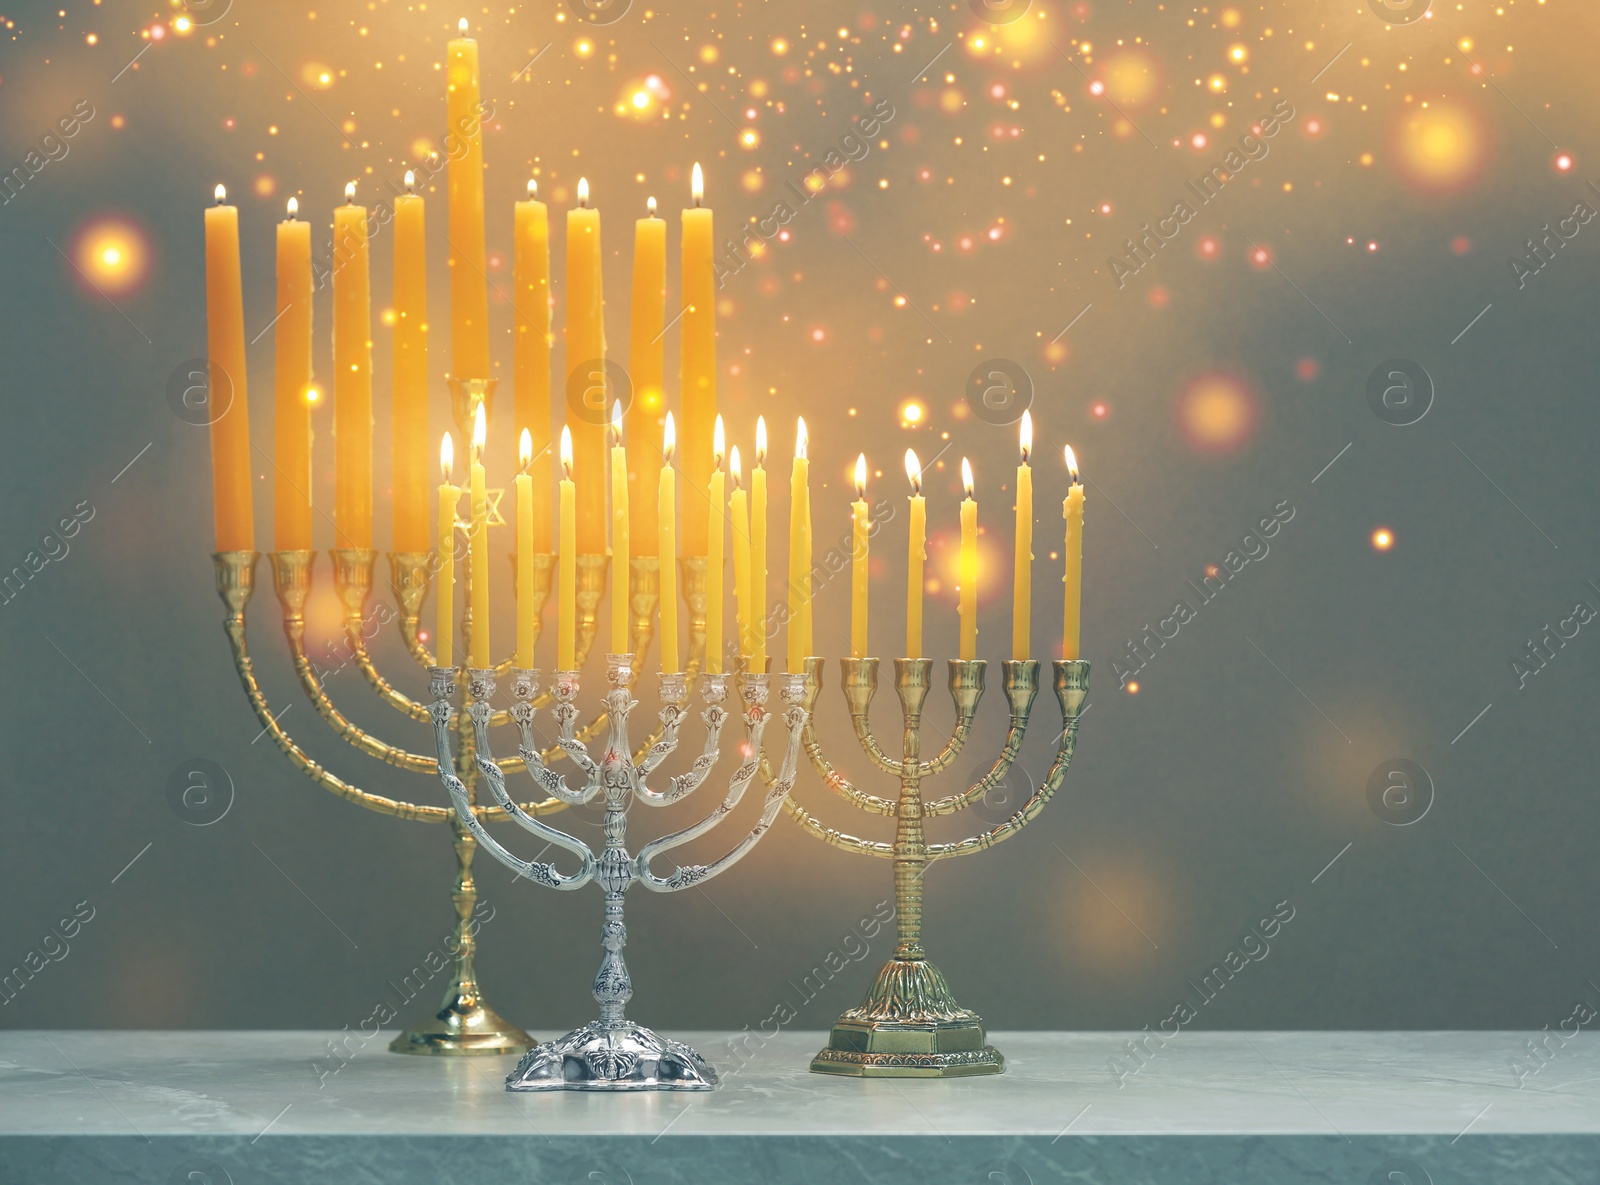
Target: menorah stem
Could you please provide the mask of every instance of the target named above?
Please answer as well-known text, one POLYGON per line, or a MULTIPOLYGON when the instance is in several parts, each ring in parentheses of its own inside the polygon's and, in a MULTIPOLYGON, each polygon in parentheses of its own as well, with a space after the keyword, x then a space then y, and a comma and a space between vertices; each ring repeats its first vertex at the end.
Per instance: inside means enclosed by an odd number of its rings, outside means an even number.
POLYGON ((893 862, 898 941, 893 957, 903 960, 922 960, 926 953, 922 943, 922 901, 927 852, 923 827, 924 811, 920 787, 920 737, 923 705, 929 689, 930 660, 896 660, 896 688, 902 703, 904 722, 900 791, 896 809, 896 833, 893 862))
MULTIPOLYGON (((591 991, 600 1011, 599 1022, 602 1028, 618 1029, 626 1027, 625 1008, 633 993, 631 981, 622 952, 626 944, 626 928, 624 920, 624 888, 606 889, 602 935, 603 957, 591 991)), ((602 856, 602 876, 606 861, 602 856)), ((612 849, 608 841, 607 854, 612 849)))

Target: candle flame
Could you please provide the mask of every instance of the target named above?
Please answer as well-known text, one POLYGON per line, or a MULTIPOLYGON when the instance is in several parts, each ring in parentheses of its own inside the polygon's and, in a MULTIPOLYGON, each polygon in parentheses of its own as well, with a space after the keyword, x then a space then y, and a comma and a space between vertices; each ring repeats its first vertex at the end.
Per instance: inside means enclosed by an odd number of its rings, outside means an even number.
POLYGON ((415 185, 415 173, 411 170, 407 170, 404 176, 404 183, 408 194, 413 193, 415 185))
POLYGON ((731 450, 730 459, 730 469, 735 490, 741 489, 742 483, 742 468, 739 448, 736 444, 731 450))
POLYGON ((536 179, 530 178, 527 183, 527 196, 528 200, 537 200, 538 184, 536 179))
POLYGON ((347 204, 353 204, 355 200, 356 188, 356 183, 352 180, 346 184, 344 193, 347 204))
POLYGON ((621 401, 614 401, 610 425, 614 446, 620 446, 622 442, 623 417, 621 401))
POLYGON ((1025 410, 1022 415, 1019 433, 1021 457, 1023 465, 1028 464, 1033 446, 1033 426, 1030 412, 1025 410))
POLYGON ((560 441, 560 457, 563 468, 565 479, 570 481, 572 477, 573 463, 573 447, 570 426, 563 425, 560 441))
POLYGON ((443 480, 447 485, 452 477, 454 452, 453 439, 450 433, 446 432, 442 435, 440 450, 440 464, 443 480))
POLYGON ((863 500, 865 496, 867 477, 867 463, 864 453, 860 453, 855 466, 855 488, 858 500, 863 500))
POLYGON ((693 164, 691 183, 691 193, 695 207, 701 207, 704 195, 704 177, 701 165, 697 162, 693 164))
POLYGON ((465 36, 468 32, 469 28, 469 23, 467 17, 461 17, 458 22, 458 31, 461 36, 465 36))
POLYGON ((655 218, 657 210, 657 203, 655 197, 651 196, 647 198, 647 213, 650 218, 655 218))
POLYGON ((808 430, 803 417, 797 417, 797 429, 795 455, 797 459, 808 459, 808 430))
POLYGON ((520 434, 518 456, 519 454, 519 470, 525 473, 530 466, 533 458, 533 449, 530 429, 524 428, 520 434))
POLYGON ((965 498, 975 500, 975 482, 970 462, 967 458, 963 456, 961 468, 963 487, 965 498))
POLYGON ((483 403, 479 402, 475 410, 471 442, 472 454, 475 461, 479 460, 486 445, 486 415, 483 403))
POLYGON ((1064 452, 1065 463, 1069 473, 1070 484, 1075 485, 1081 484, 1078 464, 1073 450, 1070 445, 1064 445, 1064 452))
POLYGON ((298 201, 296 197, 291 196, 286 203, 287 216, 289 220, 296 220, 298 212, 298 201))
POLYGON ((905 465, 907 474, 913 488, 913 495, 921 495, 922 471, 920 462, 914 450, 908 448, 905 455, 905 465))
POLYGON ((756 463, 757 467, 763 466, 768 452, 768 435, 764 416, 758 416, 755 437, 756 463))
POLYGON ((724 418, 718 413, 714 423, 713 446, 715 468, 721 469, 726 450, 724 418))
POLYGON ((580 208, 587 208, 589 197, 589 186, 586 177, 580 177, 577 187, 577 191, 578 201, 580 208))
POLYGON ((218 183, 215 187, 214 192, 215 203, 219 205, 226 203, 226 191, 225 187, 222 183, 218 183))
POLYGON ((676 431, 673 413, 669 410, 666 414, 663 436, 663 452, 665 465, 670 465, 675 451, 676 441, 676 431))

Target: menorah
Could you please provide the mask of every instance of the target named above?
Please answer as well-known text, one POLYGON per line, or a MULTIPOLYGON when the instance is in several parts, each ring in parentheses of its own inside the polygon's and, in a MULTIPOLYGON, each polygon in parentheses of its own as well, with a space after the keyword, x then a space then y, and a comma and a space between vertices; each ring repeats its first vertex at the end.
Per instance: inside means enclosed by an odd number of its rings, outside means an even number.
POLYGON ((650 870, 655 858, 712 830, 734 810, 765 759, 762 743, 767 720, 768 674, 741 672, 739 679, 748 754, 732 772, 723 802, 698 822, 648 843, 634 857, 625 848, 627 811, 634 801, 658 808, 681 801, 703 784, 719 759, 728 677, 716 672, 703 676, 704 747, 687 772, 671 777, 665 791, 650 789, 647 779, 677 747, 680 726, 686 716, 687 680, 683 673, 660 674, 660 731, 638 756, 629 742, 628 717, 638 704, 632 692, 633 655, 609 654, 604 702, 609 729, 601 757, 594 759, 577 733, 579 671, 557 671, 553 689, 559 748, 581 772, 583 787, 575 789, 547 763, 533 736, 539 671, 513 668, 511 713, 520 732, 520 763, 552 800, 578 807, 603 794, 605 846, 598 854, 577 838, 544 823, 516 803, 505 788, 504 769, 492 756, 489 736, 496 671, 469 668, 465 712, 454 709, 455 669, 431 667, 429 681, 438 770, 462 824, 492 855, 520 876, 552 889, 571 892, 595 880, 604 891, 603 956, 593 987, 599 1018, 551 1042, 529 1049, 505 1083, 508 1091, 599 1090, 712 1090, 718 1083, 717 1071, 698 1051, 626 1019, 625 1006, 634 993, 625 961, 624 896, 635 882, 661 894, 679 891, 712 879, 738 862, 771 826, 792 788, 807 711, 801 704, 805 694, 799 675, 779 676, 787 745, 757 821, 745 837, 712 863, 679 865, 666 877, 650 870), (521 860, 492 837, 461 773, 462 747, 451 755, 451 722, 470 719, 473 763, 504 814, 541 839, 579 857, 579 871, 566 875, 547 862, 521 860))
POLYGON ((1004 1057, 987 1042, 982 1018, 958 1004, 941 971, 928 958, 922 940, 923 877, 929 862, 981 852, 1009 838, 1035 819, 1065 780, 1088 688, 1090 662, 1083 660, 1054 661, 1054 685, 1063 725, 1053 763, 1036 790, 1006 821, 955 843, 927 843, 923 819, 956 813, 973 805, 1003 782, 1020 752, 1038 688, 1040 665, 1037 660, 1008 660, 1001 665, 1010 718, 1005 743, 988 773, 959 793, 928 802, 922 796, 921 782, 944 771, 967 744, 985 684, 984 660, 950 660, 948 683, 957 718, 950 737, 937 757, 921 758, 922 711, 929 691, 932 659, 894 659, 894 686, 901 704, 903 741, 899 760, 884 752, 869 722, 869 709, 877 689, 879 664, 877 658, 841 658, 842 689, 857 740, 873 766, 900 780, 896 799, 871 794, 838 772, 823 753, 810 716, 820 692, 825 659, 810 656, 804 662, 804 748, 814 768, 834 792, 865 812, 896 818, 893 842, 865 840, 827 827, 798 803, 788 798, 784 806, 808 834, 844 850, 893 860, 898 944, 859 1005, 843 1013, 832 1026, 829 1043, 810 1063, 813 1072, 858 1077, 956 1077, 1003 1072, 1004 1057))
MULTIPOLYGON (((425 1054, 500 1054, 523 1051, 534 1044, 526 1032, 504 1020, 485 1000, 475 971, 477 890, 471 866, 483 824, 526 818, 564 809, 570 800, 550 793, 539 801, 490 807, 477 804, 482 728, 519 723, 511 710, 490 711, 480 727, 467 712, 452 718, 458 741, 454 775, 465 797, 472 826, 452 807, 417 804, 363 789, 322 766, 286 730, 255 676, 247 641, 246 608, 254 593, 258 551, 237 550, 214 553, 217 589, 226 607, 225 628, 243 687, 262 727, 293 765, 325 789, 377 813, 413 821, 451 824, 456 865, 452 896, 457 920, 450 976, 441 1005, 432 1018, 404 1031, 388 1046, 393 1052, 425 1054)), ((437 774, 437 758, 388 743, 350 721, 335 702, 307 647, 305 608, 312 591, 316 553, 310 549, 271 552, 269 558, 292 665, 303 690, 321 718, 353 749, 408 773, 437 774)), ((378 697, 409 721, 437 723, 436 706, 418 702, 396 688, 375 666, 366 638, 376 556, 373 550, 341 548, 330 551, 334 584, 343 615, 342 633, 346 651, 378 697)), ((435 669, 436 659, 419 634, 420 613, 438 564, 437 554, 395 551, 387 554, 400 637, 413 660, 425 670, 435 669)), ((609 564, 606 555, 576 556, 576 662, 581 666, 592 647, 609 564)), ((630 640, 635 654, 644 655, 652 640, 661 569, 655 557, 633 557, 629 565, 630 640)), ((680 561, 690 637, 687 671, 697 673, 703 657, 707 599, 705 558, 689 557, 680 561)), ((495 380, 453 380, 453 417, 464 438, 481 404, 488 414, 495 380)), ((543 770, 606 728, 602 712, 547 749, 534 752, 535 770, 543 770)), ((535 635, 538 615, 549 593, 555 556, 534 556, 535 635)), ((470 565, 462 565, 461 635, 469 649, 473 632, 470 565)), ((518 707, 542 707, 556 700, 548 693, 518 707)), ((523 769, 526 755, 502 762, 504 771, 523 769)), ((496 673, 510 671, 509 660, 496 673)))

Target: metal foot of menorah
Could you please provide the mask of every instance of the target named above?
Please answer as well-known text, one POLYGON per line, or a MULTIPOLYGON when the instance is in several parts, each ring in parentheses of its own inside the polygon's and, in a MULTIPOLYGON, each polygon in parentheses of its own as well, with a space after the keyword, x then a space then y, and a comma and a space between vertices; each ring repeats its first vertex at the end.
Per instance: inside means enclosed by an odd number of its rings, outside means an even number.
POLYGON ((1003 663, 1003 678, 1010 718, 1006 743, 989 772, 965 791, 927 803, 922 797, 922 781, 944 771, 966 745, 985 683, 986 663, 980 660, 950 660, 949 689, 957 711, 954 733, 937 757, 921 758, 922 711, 930 687, 931 659, 895 659, 895 688, 901 703, 903 744, 899 760, 884 753, 872 732, 867 712, 877 687, 878 659, 841 659, 843 690, 858 742, 874 766, 899 778, 899 795, 892 799, 864 792, 836 771, 823 754, 809 716, 820 693, 824 659, 805 659, 804 704, 808 714, 802 738, 808 757, 831 789, 862 810, 896 818, 894 842, 868 841, 828 828, 792 799, 784 806, 807 832, 829 844, 893 861, 898 942, 860 1005, 843 1013, 833 1025, 828 1045, 811 1062, 813 1072, 856 1077, 956 1077, 1002 1073, 1005 1058, 988 1043, 981 1017, 958 1004, 941 971, 928 959, 922 940, 922 884, 928 862, 985 850, 1017 833, 1036 817, 1064 782, 1088 688, 1089 662, 1080 660, 1054 662, 1054 677, 1063 726, 1053 764, 1036 791, 1010 818, 989 830, 954 843, 926 843, 923 828, 924 818, 954 813, 972 805, 1003 780, 1019 754, 1038 689, 1039 663, 1033 659, 1003 663))
POLYGON ((563 874, 550 863, 522 861, 491 836, 479 820, 451 754, 450 731, 456 672, 445 668, 431 668, 429 686, 440 777, 463 822, 487 851, 522 877, 556 890, 571 891, 596 880, 604 891, 603 956, 593 987, 600 1018, 558 1039, 529 1050, 506 1081, 509 1091, 589 1090, 594 1091, 710 1090, 718 1084, 717 1072, 698 1052, 628 1020, 624 1011, 633 989, 625 962, 624 894, 635 882, 662 893, 679 891, 717 876, 744 856, 771 826, 792 788, 807 711, 800 676, 780 676, 788 743, 754 828, 731 849, 712 863, 681 865, 664 878, 650 871, 653 859, 712 830, 734 810, 763 762, 762 740, 767 721, 768 675, 745 675, 741 688, 748 755, 730 775, 725 799, 701 821, 644 845, 635 857, 625 849, 627 810, 633 801, 660 807, 682 800, 704 782, 718 760, 721 731, 726 718, 727 676, 718 673, 701 676, 705 745, 687 772, 670 778, 665 791, 650 789, 646 780, 676 748, 688 693, 684 674, 660 674, 660 737, 639 757, 632 752, 627 720, 635 705, 631 655, 608 655, 607 738, 601 758, 593 759, 577 734, 579 677, 576 671, 557 672, 554 690, 558 743, 583 778, 576 790, 541 758, 532 733, 539 673, 531 670, 512 670, 513 717, 520 731, 519 752, 538 787, 563 803, 579 807, 603 795, 605 845, 602 852, 522 811, 511 798, 489 747, 490 700, 495 690, 494 671, 469 669, 466 711, 473 723, 474 757, 482 781, 509 817, 540 839, 574 854, 580 861, 577 873, 563 874))

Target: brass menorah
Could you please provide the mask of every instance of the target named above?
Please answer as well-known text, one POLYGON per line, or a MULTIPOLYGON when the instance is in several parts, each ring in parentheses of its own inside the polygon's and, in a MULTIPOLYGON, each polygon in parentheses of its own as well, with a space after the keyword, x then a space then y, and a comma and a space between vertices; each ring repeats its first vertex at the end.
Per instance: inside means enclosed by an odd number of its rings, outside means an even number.
POLYGON ((784 807, 813 837, 846 850, 893 861, 898 942, 861 1003, 834 1022, 828 1044, 811 1062, 813 1072, 858 1077, 954 1077, 1002 1073, 1005 1058, 987 1042, 982 1018, 958 1004, 942 972, 928 958, 922 940, 923 875, 929 862, 981 852, 1013 836, 1036 817, 1064 782, 1088 690, 1090 663, 1085 660, 1055 661, 1054 684, 1063 719, 1053 764, 1034 792, 1009 818, 990 829, 952 843, 927 843, 923 820, 966 810, 1003 782, 1020 753, 1038 687, 1040 668, 1038 660, 1011 660, 1001 664, 1010 720, 1004 746, 988 773, 962 791, 927 803, 922 797, 922 781, 942 773, 966 746, 985 685, 985 660, 950 660, 948 684, 957 717, 953 732, 940 753, 928 760, 921 757, 922 718, 933 662, 925 658, 894 659, 894 684, 903 717, 901 754, 898 759, 883 751, 870 725, 869 710, 879 682, 877 658, 841 658, 842 689, 856 737, 872 765, 899 780, 898 797, 881 797, 861 789, 829 763, 815 734, 814 708, 821 689, 825 659, 804 659, 804 707, 808 713, 801 741, 812 766, 835 793, 867 813, 894 817, 896 824, 893 842, 865 840, 827 827, 791 797, 784 807))
MULTIPOLYGON (((216 586, 226 608, 224 625, 244 691, 264 730, 296 768, 329 791, 377 813, 408 820, 451 825, 457 867, 451 894, 457 919, 451 970, 441 1005, 431 1018, 404 1031, 388 1047, 396 1053, 459 1055, 520 1053, 535 1043, 524 1030, 504 1020, 485 999, 475 971, 477 890, 471 869, 478 842, 453 807, 417 804, 363 789, 319 764, 284 728, 255 676, 247 641, 246 608, 254 593, 258 551, 215 552, 216 586)), ((322 719, 353 749, 409 773, 439 778, 438 753, 420 753, 386 742, 350 721, 336 705, 307 648, 305 607, 312 590, 316 553, 310 549, 272 552, 268 556, 291 661, 303 691, 322 719)), ((416 725, 431 727, 430 707, 396 689, 375 666, 365 636, 376 558, 373 550, 341 548, 330 551, 334 584, 343 614, 342 634, 347 652, 379 698, 416 725)), ((436 658, 420 637, 420 613, 440 558, 428 552, 390 552, 387 557, 400 636, 413 661, 425 671, 436 668, 436 658)), ((562 810, 569 804, 553 794, 509 809, 476 803, 480 771, 474 721, 468 712, 456 712, 449 720, 457 735, 454 768, 476 821, 487 824, 562 810)), ((581 668, 593 644, 610 561, 606 555, 576 556, 576 663, 581 668)), ((655 557, 630 558, 628 588, 632 652, 641 658, 649 649, 660 592, 660 565, 655 557)), ((679 560, 689 624, 688 672, 698 672, 704 655, 708 571, 704 557, 679 560)), ((454 419, 464 439, 480 405, 489 413, 495 380, 452 381, 454 419)), ((534 556, 535 633, 550 586, 555 556, 534 556)), ((460 564, 461 638, 469 652, 473 630, 470 564, 460 564)), ((576 741, 589 741, 607 729, 604 711, 572 732, 576 741)), ((538 752, 538 765, 556 762, 569 756, 559 743, 538 752)), ((511 709, 489 712, 487 726, 515 725, 511 709)), ((497 763, 510 773, 526 767, 518 755, 497 763)), ((553 702, 553 688, 534 701, 540 708, 553 702)), ((509 660, 494 671, 503 676, 512 670, 509 660)), ((642 742, 646 750, 660 738, 658 733, 642 742)))

